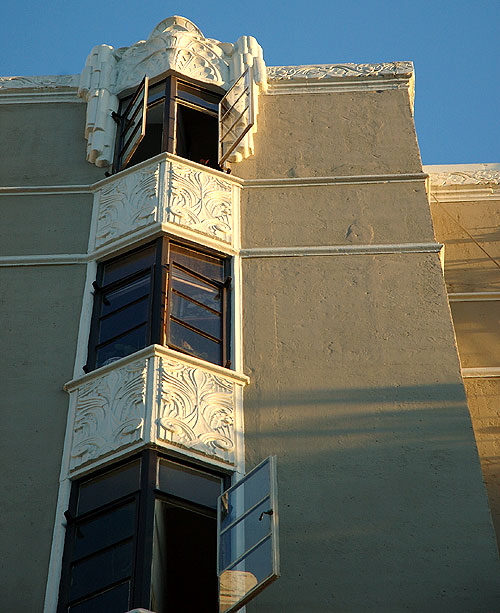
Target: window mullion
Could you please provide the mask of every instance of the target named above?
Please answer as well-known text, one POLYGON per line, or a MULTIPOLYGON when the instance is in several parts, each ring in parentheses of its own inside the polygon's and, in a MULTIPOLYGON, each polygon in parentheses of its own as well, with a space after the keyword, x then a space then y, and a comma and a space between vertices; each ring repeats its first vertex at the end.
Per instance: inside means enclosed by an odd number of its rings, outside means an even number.
POLYGON ((171 76, 166 79, 164 113, 162 140, 162 151, 165 151, 169 153, 176 153, 176 123, 177 109, 176 105, 177 87, 177 80, 175 76, 171 76))

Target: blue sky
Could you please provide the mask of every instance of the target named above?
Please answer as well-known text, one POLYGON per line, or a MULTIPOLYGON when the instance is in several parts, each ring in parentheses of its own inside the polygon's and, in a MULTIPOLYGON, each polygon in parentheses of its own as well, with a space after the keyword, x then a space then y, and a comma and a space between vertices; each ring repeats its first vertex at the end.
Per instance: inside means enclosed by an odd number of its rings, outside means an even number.
POLYGON ((164 2, 153 0, 44 0, 19 0, 3 6, 0 34, 0 76, 80 73, 91 47, 104 42, 116 47, 127 46, 147 37, 156 24, 168 15, 179 14, 191 19, 208 37, 232 43, 242 34, 254 35, 264 50, 267 65, 276 65, 413 60, 416 71, 416 124, 423 162, 429 164, 500 162, 500 0, 441 0, 359 1, 343 2, 316 0, 283 2, 259 0, 238 3, 191 0, 164 2))

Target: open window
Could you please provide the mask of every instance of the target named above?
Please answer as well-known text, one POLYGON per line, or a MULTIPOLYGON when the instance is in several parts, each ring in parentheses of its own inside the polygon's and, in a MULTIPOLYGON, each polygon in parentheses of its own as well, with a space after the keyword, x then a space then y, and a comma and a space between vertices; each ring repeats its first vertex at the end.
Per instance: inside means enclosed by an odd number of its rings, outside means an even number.
POLYGON ((230 258, 212 252, 208 252, 162 237, 154 242, 100 264, 94 287, 94 303, 87 364, 84 370, 89 371, 131 354, 154 343, 165 345, 177 350, 213 363, 229 367, 229 291, 231 279, 229 275, 230 258))
MULTIPOLYGON (((66 513, 67 527, 57 613, 122 613, 139 607, 159 613, 178 611, 185 613, 213 613, 235 611, 263 588, 267 582, 261 581, 237 603, 227 606, 227 600, 219 599, 217 587, 217 550, 237 554, 243 545, 249 553, 224 571, 255 578, 267 577, 277 554, 272 552, 269 543, 276 547, 276 502, 268 489, 274 487, 272 473, 265 462, 246 477, 243 484, 222 493, 229 476, 208 468, 172 460, 153 450, 146 450, 138 456, 75 481, 72 486, 69 507, 66 513), (218 547, 217 512, 218 498, 227 514, 222 522, 231 521, 218 537, 225 542, 218 547), (253 502, 244 512, 243 504, 253 502)), ((241 586, 242 580, 233 578, 229 584, 241 586)))
POLYGON ((146 160, 162 152, 169 152, 210 167, 220 170, 254 124, 254 107, 252 93, 252 69, 248 68, 236 81, 227 92, 220 88, 191 80, 171 72, 166 77, 150 80, 146 76, 137 89, 122 98, 119 112, 113 115, 119 126, 115 155, 114 173, 146 160))
POLYGON ((151 80, 145 77, 135 92, 122 98, 119 113, 114 115, 119 126, 115 157, 114 172, 118 171, 148 159, 162 152, 169 152, 213 168, 218 168, 218 114, 220 101, 225 91, 217 87, 208 87, 202 83, 186 79, 174 73, 169 73, 167 77, 151 80))

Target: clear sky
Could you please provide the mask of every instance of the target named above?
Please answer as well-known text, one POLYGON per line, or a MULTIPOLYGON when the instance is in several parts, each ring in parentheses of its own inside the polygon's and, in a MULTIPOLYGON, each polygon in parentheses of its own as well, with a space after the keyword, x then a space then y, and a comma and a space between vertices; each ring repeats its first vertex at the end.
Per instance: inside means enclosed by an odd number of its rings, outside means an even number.
POLYGON ((416 70, 416 126, 424 164, 500 162, 500 0, 353 0, 349 3, 319 0, 288 1, 262 0, 227 2, 208 0, 189 0, 165 2, 154 0, 6 0, 3 5, 0 32, 0 76, 80 73, 91 47, 104 42, 115 47, 128 46, 148 36, 158 22, 171 15, 177 14, 189 18, 209 37, 225 42, 233 42, 244 33, 255 36, 263 48, 267 65, 323 64, 352 62, 359 63, 412 60, 416 70))

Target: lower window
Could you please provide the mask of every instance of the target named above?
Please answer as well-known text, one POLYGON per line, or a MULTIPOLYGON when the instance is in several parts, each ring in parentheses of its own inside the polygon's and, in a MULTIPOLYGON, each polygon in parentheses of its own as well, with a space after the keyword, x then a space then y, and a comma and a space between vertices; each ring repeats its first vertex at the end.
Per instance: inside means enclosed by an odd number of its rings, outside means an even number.
POLYGON ((137 458, 106 472, 74 482, 67 518, 68 522, 58 611, 74 613, 123 613, 138 606, 160 613, 174 611, 214 613, 218 612, 217 551, 217 500, 223 489, 224 476, 172 461, 148 450, 137 458))

